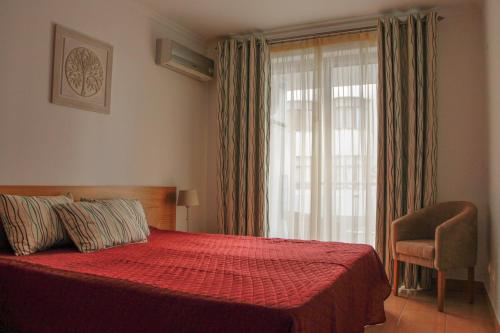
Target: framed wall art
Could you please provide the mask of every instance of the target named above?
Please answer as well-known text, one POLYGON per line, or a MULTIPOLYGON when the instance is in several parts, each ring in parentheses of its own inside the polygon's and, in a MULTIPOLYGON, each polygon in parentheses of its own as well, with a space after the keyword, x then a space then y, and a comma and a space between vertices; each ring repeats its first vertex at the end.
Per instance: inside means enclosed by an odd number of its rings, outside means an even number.
POLYGON ((113 47, 106 43, 61 26, 57 24, 55 28, 53 69, 52 98, 53 103, 80 109, 109 114, 110 110, 113 47))

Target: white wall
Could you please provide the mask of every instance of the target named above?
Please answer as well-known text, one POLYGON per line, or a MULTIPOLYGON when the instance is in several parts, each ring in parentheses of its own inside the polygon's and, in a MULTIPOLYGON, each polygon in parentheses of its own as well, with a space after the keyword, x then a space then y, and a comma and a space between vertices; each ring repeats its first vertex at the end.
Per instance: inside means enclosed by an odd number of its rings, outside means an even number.
POLYGON ((500 1, 496 0, 487 0, 485 7, 487 55, 488 90, 489 140, 489 144, 490 162, 489 166, 490 198, 490 205, 491 223, 489 233, 490 238, 489 242, 490 246, 489 277, 488 289, 491 302, 496 310, 497 322, 500 322, 500 33, 500 23, 499 19, 500 13, 500 1))
MULTIPOLYGON (((144 8, 128 0, 88 0, 84 1, 48 0, 38 1, 0 0, 0 184, 85 185, 163 185, 181 188, 197 188, 200 192, 201 207, 193 208, 193 230, 206 230, 206 178, 207 156, 206 144, 208 115, 206 109, 207 85, 154 64, 154 44, 157 37, 168 37, 199 50, 204 50, 204 46, 190 33, 154 15, 144 8), (111 108, 111 115, 106 115, 50 104, 52 38, 54 23, 60 24, 114 45, 111 108)), ((177 212, 178 229, 184 230, 185 209, 180 207, 177 212)))
MULTIPOLYGON (((441 8, 438 13, 446 18, 439 23, 438 30, 438 184, 438 201, 459 200, 467 200, 473 202, 478 208, 479 235, 478 262, 476 269, 476 278, 485 282, 487 278, 488 252, 487 247, 488 205, 488 126, 485 89, 486 85, 484 41, 482 8, 469 5, 441 8)), ((451 272, 450 277, 465 278, 465 269, 451 272)))

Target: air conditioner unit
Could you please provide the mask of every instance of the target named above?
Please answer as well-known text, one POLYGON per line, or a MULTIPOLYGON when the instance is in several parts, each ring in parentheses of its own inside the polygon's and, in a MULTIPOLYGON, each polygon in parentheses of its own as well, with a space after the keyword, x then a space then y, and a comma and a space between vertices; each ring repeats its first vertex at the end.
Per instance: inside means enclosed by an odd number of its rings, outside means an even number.
POLYGON ((167 39, 157 39, 156 46, 156 62, 157 64, 178 72, 189 76, 201 81, 207 81, 212 79, 214 74, 214 62, 210 59, 174 41, 167 39))

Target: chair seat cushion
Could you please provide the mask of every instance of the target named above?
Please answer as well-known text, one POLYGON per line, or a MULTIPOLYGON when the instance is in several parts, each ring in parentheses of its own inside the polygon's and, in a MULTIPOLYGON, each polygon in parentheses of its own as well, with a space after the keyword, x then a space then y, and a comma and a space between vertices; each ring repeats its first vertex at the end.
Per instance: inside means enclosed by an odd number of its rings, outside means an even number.
POLYGON ((435 239, 419 239, 417 240, 410 240, 400 241, 396 242, 396 252, 399 254, 403 254, 409 256, 422 258, 429 259, 434 259, 435 255, 435 239))

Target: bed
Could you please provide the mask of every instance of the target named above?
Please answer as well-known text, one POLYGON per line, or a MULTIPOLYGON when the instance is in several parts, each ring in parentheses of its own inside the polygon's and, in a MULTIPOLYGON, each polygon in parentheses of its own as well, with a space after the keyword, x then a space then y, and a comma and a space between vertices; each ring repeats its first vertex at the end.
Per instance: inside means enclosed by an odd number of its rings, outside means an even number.
POLYGON ((378 257, 371 246, 352 244, 189 233, 166 230, 175 228, 175 188, 160 188, 0 187, 0 193, 43 195, 71 192, 76 199, 90 194, 94 197, 133 197, 141 200, 152 227, 148 243, 132 244, 88 254, 81 254, 71 247, 48 250, 34 255, 17 257, 8 252, 0 252, 0 323, 19 332, 285 332, 363 332, 364 326, 385 322, 383 303, 391 291, 386 275, 378 257))

